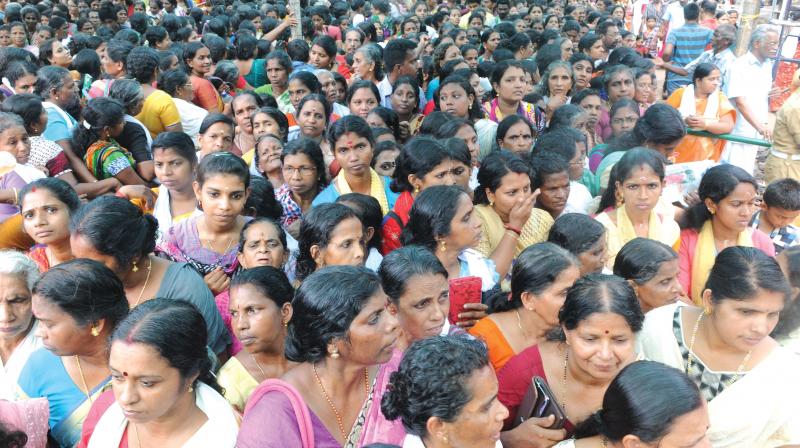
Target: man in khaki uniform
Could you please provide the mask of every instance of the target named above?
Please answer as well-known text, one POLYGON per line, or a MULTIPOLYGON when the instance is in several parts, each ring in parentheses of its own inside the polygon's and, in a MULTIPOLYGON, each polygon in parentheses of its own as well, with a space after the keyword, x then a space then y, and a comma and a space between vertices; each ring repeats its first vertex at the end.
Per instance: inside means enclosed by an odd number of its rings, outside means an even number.
POLYGON ((788 177, 800 181, 800 70, 797 70, 794 75, 792 85, 794 92, 785 102, 777 113, 773 136, 773 144, 765 164, 765 182, 768 184, 775 180, 788 177))

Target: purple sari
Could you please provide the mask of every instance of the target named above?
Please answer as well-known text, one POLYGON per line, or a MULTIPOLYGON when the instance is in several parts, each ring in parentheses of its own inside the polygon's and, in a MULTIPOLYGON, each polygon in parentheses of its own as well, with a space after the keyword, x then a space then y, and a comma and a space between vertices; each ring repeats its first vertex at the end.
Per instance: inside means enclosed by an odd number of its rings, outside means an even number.
MULTIPOLYGON (((316 415, 303 401, 299 393, 290 385, 280 380, 268 380, 260 384, 251 396, 246 408, 237 441, 237 448, 272 448, 294 447, 303 448, 342 448, 339 443, 316 415)), ((366 410, 359 417, 359 421, 363 416, 363 426, 358 441, 355 445, 359 447, 378 442, 401 445, 405 436, 405 431, 400 421, 387 421, 380 410, 380 404, 392 372, 396 371, 403 353, 396 350, 388 362, 380 366, 372 391, 371 402, 366 410)))

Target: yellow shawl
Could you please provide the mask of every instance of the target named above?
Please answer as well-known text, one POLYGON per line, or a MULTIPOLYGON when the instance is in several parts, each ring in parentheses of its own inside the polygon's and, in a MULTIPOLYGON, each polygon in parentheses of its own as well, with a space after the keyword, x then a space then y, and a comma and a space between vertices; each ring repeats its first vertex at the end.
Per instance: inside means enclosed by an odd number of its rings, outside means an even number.
MULTIPOLYGON (((480 252, 487 257, 490 257, 499 244, 503 237, 506 230, 500 217, 490 205, 477 205, 474 209, 481 221, 482 225, 482 234, 481 239, 476 248, 480 252)), ((536 243, 546 241, 550 230, 554 222, 550 214, 543 210, 534 207, 528 220, 522 228, 522 233, 518 239, 515 253, 515 257, 523 250, 529 246, 536 243)))
MULTIPOLYGON (((383 183, 377 172, 370 168, 370 174, 371 178, 370 183, 370 196, 371 196, 378 200, 381 207, 382 213, 385 216, 390 211, 386 194, 383 183)), ((344 170, 341 170, 335 180, 337 189, 341 195, 352 193, 352 191, 344 176, 344 170)))
MULTIPOLYGON (((617 254, 626 243, 637 237, 634 227, 626 212, 625 207, 621 206, 612 211, 600 214, 596 218, 607 230, 607 251, 609 258, 606 265, 609 269, 613 269, 615 258, 617 254), (609 217, 609 213, 615 213, 616 219, 616 224, 609 217)), ((659 215, 656 211, 652 210, 649 217, 648 228, 648 238, 661 242, 671 247, 676 247, 680 240, 680 228, 674 220, 668 217, 659 215)))
MULTIPOLYGON (((691 275, 691 297, 696 305, 702 306, 702 294, 711 269, 715 261, 717 253, 711 220, 707 220, 699 233, 692 260, 691 275)), ((753 247, 752 232, 750 228, 746 228, 745 230, 739 233, 736 246, 753 247)))

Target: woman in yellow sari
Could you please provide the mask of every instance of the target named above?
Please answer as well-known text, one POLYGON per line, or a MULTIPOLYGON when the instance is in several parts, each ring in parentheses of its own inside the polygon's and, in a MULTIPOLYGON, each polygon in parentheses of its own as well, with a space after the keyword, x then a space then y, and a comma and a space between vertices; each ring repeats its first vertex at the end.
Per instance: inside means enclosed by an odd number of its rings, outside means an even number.
POLYGON ((98 262, 85 259, 74 259, 55 266, 42 276, 35 288, 32 303, 34 315, 41 324, 38 328, 44 347, 31 354, 19 377, 20 398, 47 398, 50 405, 50 432, 60 446, 69 447, 75 446, 80 438, 83 423, 93 403, 108 386, 110 378, 107 341, 116 326, 128 312, 128 304, 122 283, 112 271, 98 262))
MULTIPOLYGON (((723 134, 731 132, 736 120, 736 112, 729 100, 719 89, 721 81, 721 71, 711 63, 703 63, 698 65, 693 74, 693 84, 678 89, 668 98, 666 103, 678 109, 688 128, 707 131, 713 134, 723 134)), ((681 142, 675 150, 675 162, 680 163, 707 160, 718 161, 726 140, 697 136, 687 135, 681 142)))
POLYGON ((612 269, 617 254, 624 244, 638 237, 653 239, 675 248, 679 240, 680 230, 678 225, 671 216, 659 213, 656 209, 663 190, 666 160, 662 155, 653 150, 645 148, 634 148, 627 151, 617 164, 613 167, 608 187, 601 200, 598 210, 603 211, 595 218, 607 228, 607 255, 606 267, 612 269))
POLYGON ((522 250, 533 244, 546 241, 554 220, 548 212, 532 207, 539 193, 530 191, 531 185, 528 165, 521 159, 509 151, 502 150, 493 152, 483 160, 478 173, 478 187, 475 191, 475 212, 481 221, 483 231, 476 247, 477 251, 494 261, 497 273, 503 278, 510 272, 512 262, 522 250))

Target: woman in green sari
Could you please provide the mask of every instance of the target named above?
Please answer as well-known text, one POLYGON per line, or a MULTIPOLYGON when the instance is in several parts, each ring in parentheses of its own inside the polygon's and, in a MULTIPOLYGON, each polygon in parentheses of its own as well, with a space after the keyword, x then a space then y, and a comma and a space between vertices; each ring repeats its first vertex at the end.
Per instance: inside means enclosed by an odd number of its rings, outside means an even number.
POLYGON ((92 174, 99 180, 106 179, 112 177, 116 178, 124 185, 146 184, 147 182, 141 178, 135 169, 136 163, 131 153, 114 140, 122 133, 125 123, 125 111, 122 105, 115 100, 104 97, 100 97, 90 100, 83 112, 83 120, 75 129, 72 139, 72 145, 75 152, 81 156, 92 174))
POLYGON ((119 321, 127 314, 129 308, 122 283, 110 269, 95 261, 84 259, 75 259, 55 266, 45 273, 34 288, 32 302, 33 313, 39 322, 37 335, 41 337, 44 347, 32 353, 22 370, 19 380, 20 398, 47 398, 50 406, 49 424, 52 435, 62 447, 71 447, 77 444, 80 438, 82 426, 92 404, 109 385, 110 373, 108 366, 107 340, 119 321))

